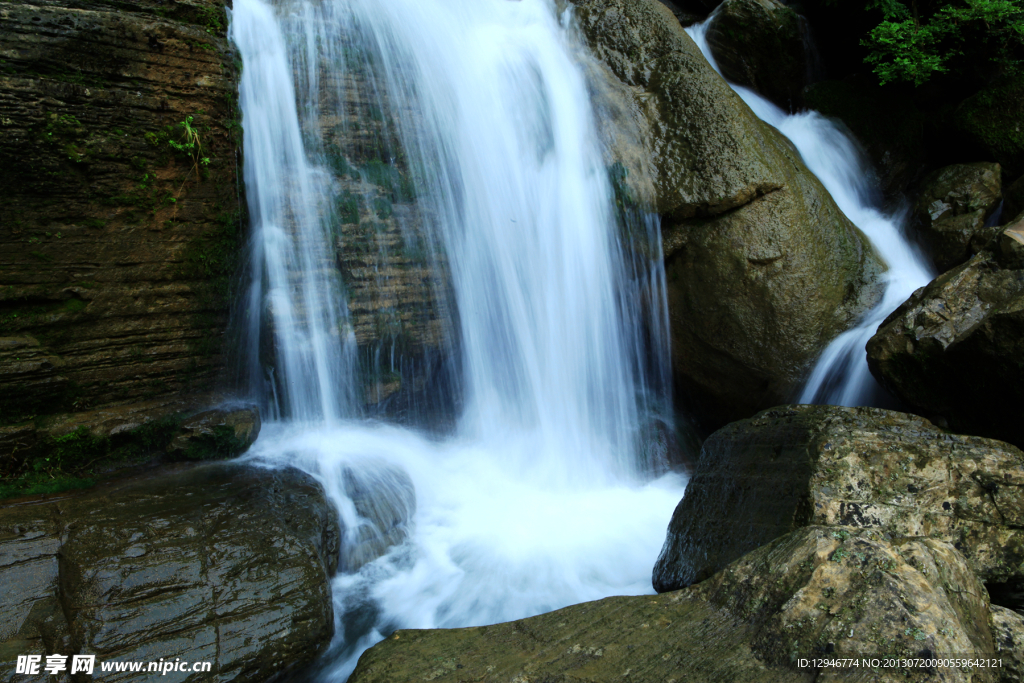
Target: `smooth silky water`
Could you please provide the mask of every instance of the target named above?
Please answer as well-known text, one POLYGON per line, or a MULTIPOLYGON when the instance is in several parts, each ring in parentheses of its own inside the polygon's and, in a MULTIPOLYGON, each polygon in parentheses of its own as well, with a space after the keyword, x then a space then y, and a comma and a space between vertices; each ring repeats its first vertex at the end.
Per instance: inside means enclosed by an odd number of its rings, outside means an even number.
POLYGON ((671 423, 664 282, 657 220, 640 216, 633 230, 623 230, 580 59, 586 52, 573 38, 571 18, 546 0, 285 0, 271 5, 259 0, 235 0, 230 31, 243 60, 240 94, 244 132, 245 181, 251 221, 250 261, 235 321, 242 339, 240 375, 270 420, 246 459, 269 467, 295 465, 318 478, 339 510, 349 545, 368 527, 349 494, 353 475, 395 499, 381 504, 412 508, 407 491, 394 483, 407 476, 415 490, 415 509, 406 540, 356 571, 345 567, 333 582, 337 635, 319 677, 344 681, 362 651, 396 628, 455 627, 508 621, 608 595, 651 593, 651 570, 686 482, 643 446, 652 420, 671 423), (450 430, 428 433, 366 418, 361 396, 364 379, 343 281, 335 264, 337 176, 330 171, 322 129, 325 75, 344 88, 346 69, 359 70, 369 99, 387 109, 385 119, 412 184, 427 236, 423 248, 450 276, 449 306, 456 414, 450 430), (645 245, 623 244, 626 233, 646 235, 645 245))
MULTIPOLYGON (((915 291, 933 278, 934 273, 916 245, 906 238, 905 231, 908 216, 905 208, 891 213, 882 209, 881 195, 873 179, 873 169, 857 143, 835 123, 813 110, 788 114, 750 88, 729 84, 760 119, 776 128, 792 142, 807 167, 822 183, 843 213, 864 233, 888 267, 884 276, 886 286, 882 298, 857 325, 836 337, 824 351, 813 369, 797 402, 852 406, 873 405, 881 396, 881 391, 868 369, 865 346, 883 320, 915 291)), ((714 14, 703 22, 686 29, 712 67, 721 73, 707 43, 706 33, 714 14)))

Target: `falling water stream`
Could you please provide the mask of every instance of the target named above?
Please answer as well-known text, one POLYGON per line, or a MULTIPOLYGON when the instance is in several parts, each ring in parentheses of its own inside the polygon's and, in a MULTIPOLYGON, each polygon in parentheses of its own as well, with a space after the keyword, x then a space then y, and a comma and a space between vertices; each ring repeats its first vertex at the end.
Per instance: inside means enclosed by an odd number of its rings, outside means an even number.
MULTIPOLYGON (((295 465, 320 479, 346 526, 341 571, 333 583, 337 633, 323 678, 344 681, 360 653, 392 629, 466 626, 516 619, 607 595, 650 593, 650 572, 686 481, 644 454, 645 427, 653 416, 670 416, 663 274, 657 220, 639 221, 647 243, 637 250, 626 245, 583 71, 571 56, 581 50, 550 0, 281 0, 235 0, 230 33, 244 61, 240 90, 244 129, 245 177, 252 227, 251 261, 240 318, 247 384, 271 419, 247 458, 267 466, 295 465), (373 173, 403 178, 425 224, 421 251, 450 276, 448 317, 459 364, 455 427, 434 435, 365 418, 360 392, 362 367, 344 282, 336 263, 340 166, 368 195, 373 173), (344 116, 323 103, 347 101, 357 80, 375 120, 386 121, 386 158, 359 166, 350 150, 332 148, 323 121, 344 116), (374 527, 370 508, 394 523, 392 528, 374 527), (391 545, 381 557, 362 552, 391 545)), ((357 140, 370 128, 350 117, 344 133, 357 140)))
MULTIPOLYGON (((807 167, 820 180, 840 209, 867 237, 887 266, 885 291, 881 299, 856 326, 839 335, 823 352, 806 383, 798 402, 848 406, 871 405, 878 398, 878 388, 867 366, 865 346, 882 321, 917 289, 931 280, 934 275, 918 249, 903 233, 907 217, 905 212, 887 213, 881 208, 881 196, 873 181, 870 163, 854 140, 834 123, 814 110, 788 114, 750 88, 729 84, 759 118, 779 130, 793 143, 807 167)), ((713 68, 721 73, 707 43, 706 34, 714 14, 703 22, 689 27, 687 31, 713 68)))
MULTIPOLYGON (((508 621, 607 595, 651 592, 650 571, 686 481, 643 448, 652 417, 670 422, 665 295, 657 221, 648 216, 624 231, 583 71, 574 57, 584 52, 551 0, 235 0, 230 31, 244 62, 239 94, 244 126, 245 180, 252 230, 246 290, 237 315, 243 346, 243 379, 270 419, 247 458, 260 466, 298 466, 322 482, 345 524, 341 569, 333 584, 337 635, 319 677, 342 682, 352 670, 360 653, 395 628, 453 627, 508 621), (399 221, 403 240, 448 279, 433 285, 449 334, 444 347, 457 365, 453 428, 432 434, 367 418, 362 388, 368 371, 395 370, 398 343, 366 355, 359 345, 340 256, 357 245, 339 236, 339 206, 376 206, 380 217, 393 210, 370 189, 382 175, 403 186, 391 198, 417 207, 421 230, 399 221), (349 144, 377 129, 380 160, 359 164, 357 152, 331 139, 324 121, 333 121, 349 144), (352 101, 353 87, 378 127, 374 128, 339 104, 352 101), (638 234, 647 234, 644 245, 626 244, 638 234)), ((883 317, 930 276, 900 232, 899 219, 879 211, 854 142, 814 112, 788 116, 750 90, 735 88, 755 113, 787 135, 848 217, 865 232, 889 266, 885 299, 858 325, 828 347, 806 388, 804 401, 859 403, 871 388, 862 346, 883 317)), ((689 30, 712 64, 701 25, 689 30)))

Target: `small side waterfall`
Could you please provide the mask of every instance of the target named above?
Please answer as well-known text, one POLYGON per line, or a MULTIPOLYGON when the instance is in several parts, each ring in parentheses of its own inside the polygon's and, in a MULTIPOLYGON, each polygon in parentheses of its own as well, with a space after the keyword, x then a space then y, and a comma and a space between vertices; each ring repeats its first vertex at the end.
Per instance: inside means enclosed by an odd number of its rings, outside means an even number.
MULTIPOLYGON (((865 346, 885 317, 934 276, 917 248, 903 234, 906 217, 903 213, 887 214, 882 210, 880 193, 872 186, 870 165, 857 145, 845 132, 819 113, 810 111, 788 114, 749 88, 729 84, 759 118, 778 129, 794 144, 807 167, 821 182, 846 216, 863 231, 887 265, 885 293, 879 303, 855 326, 835 338, 822 354, 807 381, 798 402, 853 406, 871 404, 880 390, 867 366, 865 346)), ((706 33, 713 16, 686 29, 712 67, 720 72, 706 40, 706 33)))
POLYGON ((664 527, 686 483, 643 445, 671 419, 666 306, 658 222, 650 215, 623 229, 582 69, 571 58, 580 48, 550 0, 235 0, 230 33, 244 59, 241 98, 245 136, 245 177, 253 229, 249 286, 242 309, 249 385, 277 419, 266 426, 248 458, 264 466, 297 466, 319 478, 338 507, 346 529, 341 572, 334 585, 338 632, 325 679, 344 680, 361 651, 393 629, 474 625, 514 619, 609 595, 651 592, 650 570, 663 542, 664 527), (366 351, 346 266, 355 255, 366 257, 350 270, 370 271, 381 298, 397 299, 395 283, 384 275, 419 258, 449 280, 431 285, 438 320, 450 332, 444 343, 461 367, 456 390, 462 405, 453 432, 442 437, 362 419, 364 374, 400 367, 400 338, 408 337, 400 305, 379 309, 374 320, 389 341, 366 351))

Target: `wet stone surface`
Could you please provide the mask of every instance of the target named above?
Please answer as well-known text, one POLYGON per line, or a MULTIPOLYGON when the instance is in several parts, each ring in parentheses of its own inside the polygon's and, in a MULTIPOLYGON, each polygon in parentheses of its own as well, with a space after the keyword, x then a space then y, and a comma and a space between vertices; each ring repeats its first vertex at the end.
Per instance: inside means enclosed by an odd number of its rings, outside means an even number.
MULTIPOLYGON (((340 537, 336 513, 315 481, 296 470, 265 470, 234 464, 167 467, 153 474, 104 486, 85 495, 0 507, 0 583, 20 586, 0 599, 0 644, 5 676, 14 670, 14 657, 19 654, 95 654, 99 661, 153 661, 176 658, 212 662, 212 674, 168 673, 166 681, 266 681, 309 664, 328 644, 334 629, 329 579, 337 568, 340 537)), ((103 680, 131 680, 139 674, 107 674, 103 680)))

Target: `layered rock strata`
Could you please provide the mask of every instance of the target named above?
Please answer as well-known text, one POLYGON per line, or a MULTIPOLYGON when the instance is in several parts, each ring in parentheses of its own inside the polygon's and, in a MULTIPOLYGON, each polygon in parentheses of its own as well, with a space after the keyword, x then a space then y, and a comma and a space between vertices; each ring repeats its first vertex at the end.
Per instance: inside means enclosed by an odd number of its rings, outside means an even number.
POLYGON ((224 364, 221 348, 228 315, 230 282, 239 250, 242 215, 237 168, 239 120, 235 102, 237 63, 225 36, 226 18, 222 4, 211 2, 98 2, 85 3, 4 3, 0 8, 0 181, 4 193, 0 209, 0 429, 31 432, 32 420, 117 404, 157 401, 209 391, 224 364))
MULTIPOLYGON (((329 578, 338 565, 339 534, 336 512, 325 499, 322 488, 308 476, 295 470, 274 471, 220 464, 162 470, 146 477, 123 481, 81 496, 0 507, 0 582, 10 588, 0 595, 0 649, 4 680, 42 680, 13 674, 16 654, 95 654, 98 661, 151 661, 180 659, 212 662, 212 673, 174 673, 173 681, 267 681, 310 663, 328 645, 334 628, 329 578)), ((137 680, 138 673, 104 673, 104 681, 137 680)))

